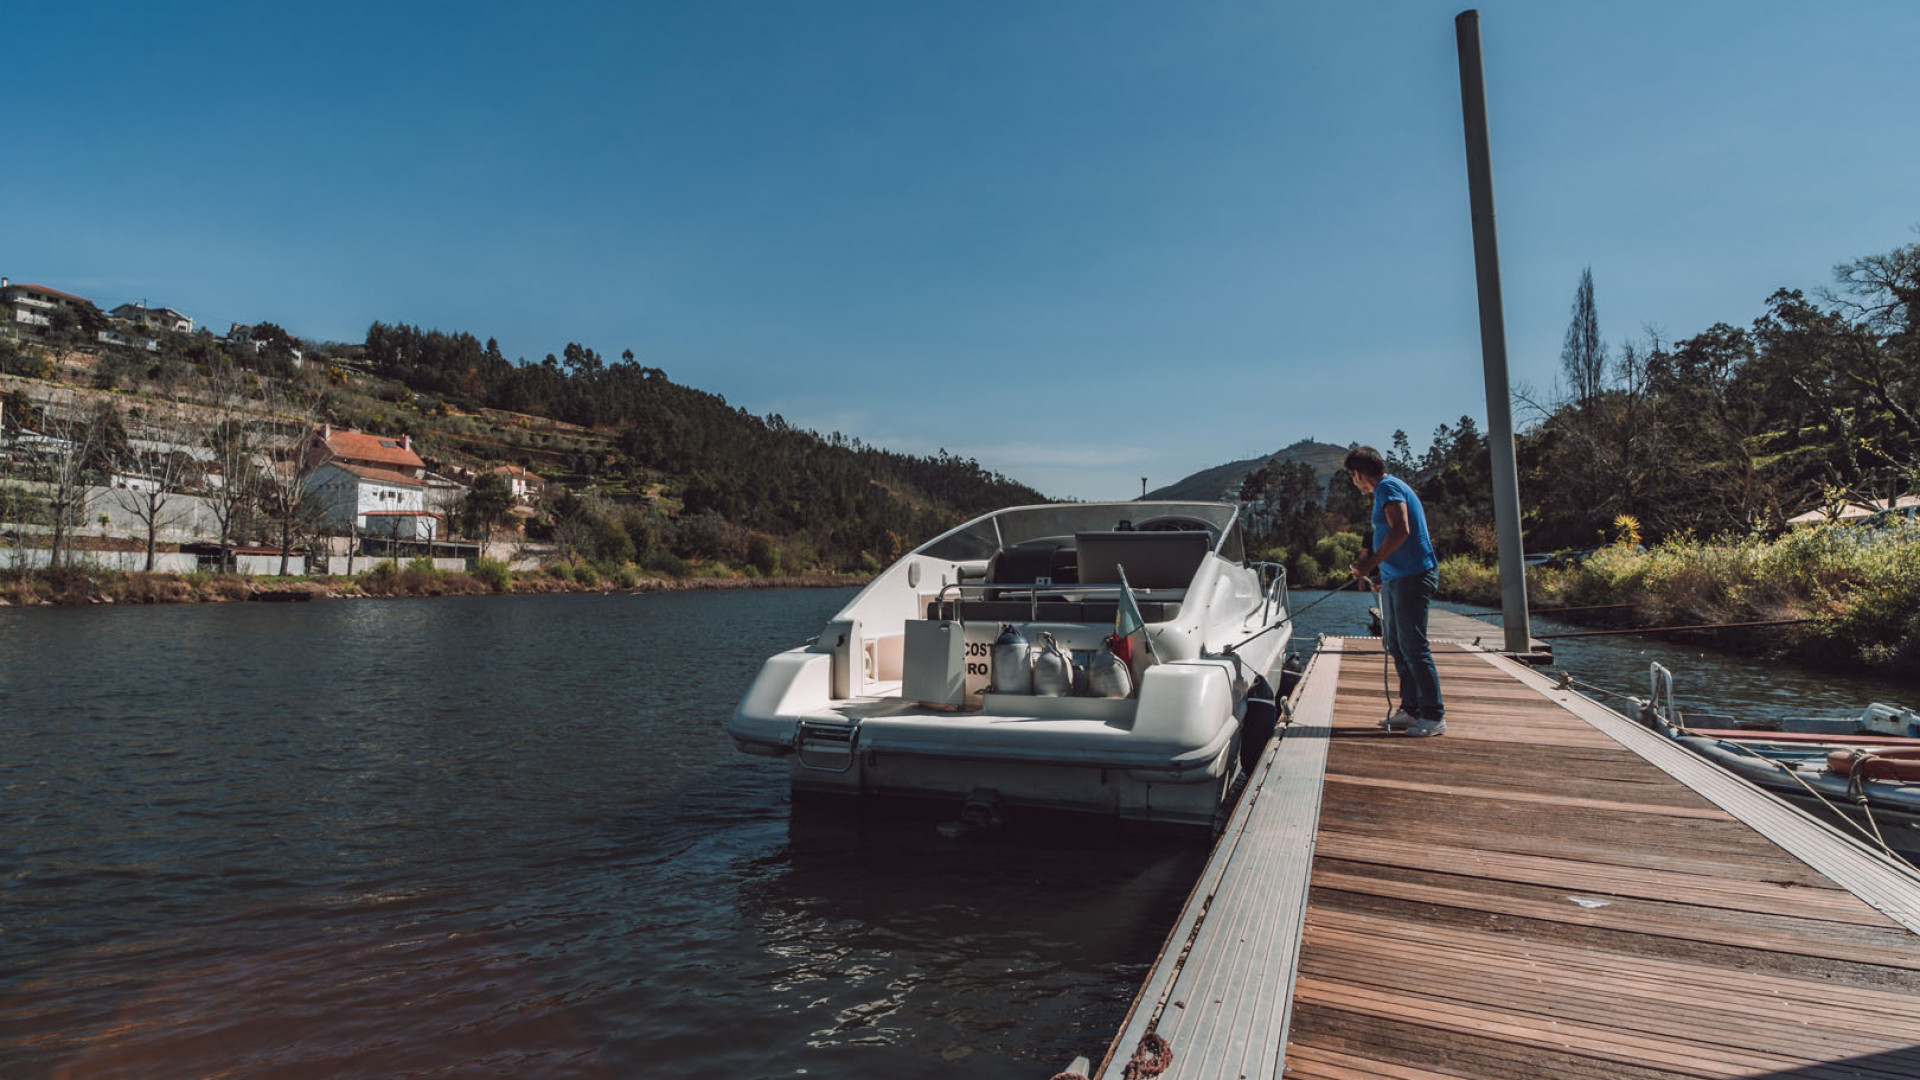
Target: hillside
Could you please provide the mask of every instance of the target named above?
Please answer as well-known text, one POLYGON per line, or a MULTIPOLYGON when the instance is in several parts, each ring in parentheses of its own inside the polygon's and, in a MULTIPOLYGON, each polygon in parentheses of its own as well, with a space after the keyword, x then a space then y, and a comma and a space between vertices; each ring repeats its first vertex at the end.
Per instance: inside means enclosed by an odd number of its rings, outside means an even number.
MULTIPOLYGON (((232 343, 204 334, 157 333, 150 352, 89 339, 83 327, 36 337, 0 335, 0 390, 6 395, 9 432, 56 427, 63 433, 116 431, 149 448, 128 457, 98 456, 85 483, 103 485, 113 471, 151 472, 154 445, 201 455, 237 427, 303 432, 319 424, 409 439, 430 470, 466 485, 498 465, 524 466, 549 482, 548 497, 527 524, 526 535, 593 564, 675 570, 685 564, 712 563, 767 572, 872 571, 912 546, 970 517, 1002 506, 1045 501, 1044 495, 960 456, 917 457, 795 427, 778 415, 758 416, 625 357, 609 363, 577 344, 538 363, 513 362, 472 336, 375 323, 363 345, 297 342, 277 329, 272 344, 232 343)), ((473 537, 502 525, 498 507, 482 512, 462 500, 445 506, 446 538, 473 537)), ((233 540, 273 542, 273 514, 263 499, 233 517, 233 540)), ((47 466, 24 455, 0 455, 0 480, 42 482, 47 466)), ((197 474, 178 490, 203 495, 210 485, 197 474)))
POLYGON ((1237 499, 1243 478, 1261 466, 1275 460, 1301 462, 1313 466, 1317 483, 1323 488, 1333 473, 1340 469, 1348 448, 1307 439, 1303 439, 1266 456, 1231 462, 1194 473, 1174 483, 1149 492, 1143 497, 1150 500, 1204 500, 1237 499))

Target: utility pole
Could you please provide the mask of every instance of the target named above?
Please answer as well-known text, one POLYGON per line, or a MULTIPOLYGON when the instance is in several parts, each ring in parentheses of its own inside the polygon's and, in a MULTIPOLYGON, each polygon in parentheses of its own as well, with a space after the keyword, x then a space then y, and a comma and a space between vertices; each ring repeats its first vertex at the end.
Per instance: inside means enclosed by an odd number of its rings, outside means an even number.
POLYGON ((1531 652, 1516 462, 1502 302, 1478 11, 1470 9, 1460 13, 1455 20, 1458 53, 1485 382, 1505 648, 1510 654, 1531 652))

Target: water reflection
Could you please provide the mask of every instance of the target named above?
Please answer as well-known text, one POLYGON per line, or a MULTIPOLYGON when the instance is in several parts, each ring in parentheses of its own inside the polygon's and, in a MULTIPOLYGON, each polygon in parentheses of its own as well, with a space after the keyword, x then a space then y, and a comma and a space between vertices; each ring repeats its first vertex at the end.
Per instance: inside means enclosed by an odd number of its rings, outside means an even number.
POLYGON ((1101 1039, 1128 1003, 1207 854, 1204 836, 1137 831, 1081 818, 1017 813, 992 829, 956 829, 951 819, 958 808, 896 803, 862 805, 808 800, 793 807, 785 850, 769 855, 743 876, 739 908, 756 919, 771 965, 757 975, 771 991, 797 990, 817 1022, 809 1034, 814 1048, 880 1043, 897 1045, 923 1060, 991 1052, 1056 1068, 1074 1055, 1103 1049, 1087 1045, 1090 1029, 1101 1039), (1109 1004, 1107 1024, 1089 1028, 1089 1001, 1109 1004))

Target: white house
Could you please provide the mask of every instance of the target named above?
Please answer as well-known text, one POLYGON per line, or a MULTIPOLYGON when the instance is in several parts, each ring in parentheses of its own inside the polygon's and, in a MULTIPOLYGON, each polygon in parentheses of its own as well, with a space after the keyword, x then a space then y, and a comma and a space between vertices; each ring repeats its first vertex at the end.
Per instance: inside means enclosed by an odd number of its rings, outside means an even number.
POLYGON ((399 472, 336 460, 324 463, 316 469, 309 489, 323 508, 324 521, 341 530, 354 529, 362 534, 404 540, 434 540, 444 538, 442 515, 426 508, 426 482, 399 472))
POLYGON ((510 493, 516 502, 526 506, 538 502, 546 487, 545 479, 532 473, 523 466, 503 465, 490 470, 494 474, 502 476, 506 482, 510 493))
POLYGON ((196 324, 192 318, 170 308, 165 307, 151 308, 143 302, 138 304, 128 303, 117 306, 108 313, 112 318, 141 327, 157 327, 190 334, 196 324))
POLYGON ((421 458, 414 452, 409 436, 395 438, 322 426, 313 432, 305 460, 314 471, 310 489, 323 507, 324 520, 341 530, 356 529, 360 534, 404 540, 432 541, 446 539, 446 515, 429 502, 430 477, 421 458))
POLYGON ((90 306, 90 300, 39 285, 11 283, 7 278, 0 278, 0 309, 4 309, 7 320, 24 328, 30 328, 37 332, 51 325, 53 312, 59 309, 77 310, 90 306))

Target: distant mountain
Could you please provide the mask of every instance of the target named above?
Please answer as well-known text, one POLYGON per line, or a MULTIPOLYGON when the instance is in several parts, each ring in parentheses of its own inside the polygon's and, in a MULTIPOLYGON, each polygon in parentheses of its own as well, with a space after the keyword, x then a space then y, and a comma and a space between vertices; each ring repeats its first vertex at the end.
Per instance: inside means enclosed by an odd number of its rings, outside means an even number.
POLYGON ((1236 500, 1242 482, 1249 473, 1274 460, 1305 462, 1314 468, 1317 482, 1323 487, 1334 472, 1341 469, 1348 447, 1304 439, 1266 456, 1232 462, 1196 472, 1174 483, 1149 492, 1143 498, 1149 500, 1236 500))

